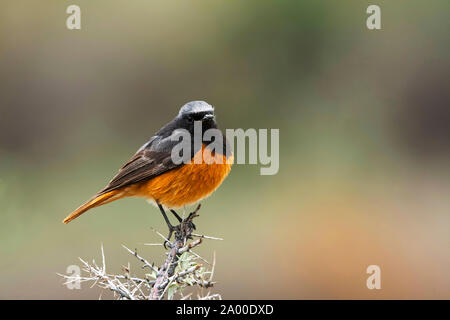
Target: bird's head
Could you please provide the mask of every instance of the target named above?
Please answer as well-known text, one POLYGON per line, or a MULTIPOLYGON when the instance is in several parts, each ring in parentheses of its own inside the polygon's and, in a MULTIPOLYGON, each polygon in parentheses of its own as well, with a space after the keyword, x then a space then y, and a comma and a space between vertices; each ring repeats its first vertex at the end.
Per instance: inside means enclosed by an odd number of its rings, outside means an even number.
POLYGON ((216 125, 213 106, 203 101, 192 101, 182 106, 177 117, 182 120, 185 124, 189 126, 194 124, 194 121, 201 121, 203 130, 206 130, 210 128, 216 128, 216 125))

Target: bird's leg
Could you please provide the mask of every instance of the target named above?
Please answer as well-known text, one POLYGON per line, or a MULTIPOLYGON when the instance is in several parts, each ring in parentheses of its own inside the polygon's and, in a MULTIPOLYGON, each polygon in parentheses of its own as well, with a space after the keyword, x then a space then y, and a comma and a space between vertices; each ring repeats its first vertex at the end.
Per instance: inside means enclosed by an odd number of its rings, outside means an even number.
MULTIPOLYGON (((194 229, 195 231, 196 227, 195 224, 192 223, 192 215, 195 213, 190 213, 190 215, 186 218, 184 220, 179 216, 175 210, 171 209, 170 210, 172 214, 173 214, 180 224, 180 225, 184 222, 190 221, 192 229, 194 229)), ((173 227, 176 228, 177 228, 177 226, 173 227)))
MULTIPOLYGON (((190 214, 187 218, 183 220, 177 213, 175 210, 171 209, 170 210, 175 217, 178 221, 180 224, 184 221, 192 220, 191 218, 193 214, 195 214, 194 212, 190 213, 190 214)), ((193 224, 192 222, 192 226, 195 231, 196 228, 195 224, 193 224)), ((196 212, 199 210, 197 209, 195 212, 196 212)))
MULTIPOLYGON (((167 238, 169 241, 171 237, 176 228, 171 224, 164 210, 164 209, 161 204, 157 203, 158 206, 168 227, 169 229, 169 234, 167 238)), ((165 242, 164 245, 165 247, 165 242)))
POLYGON ((180 223, 182 222, 182 218, 172 209, 170 209, 170 210, 175 217, 178 221, 180 223))
POLYGON ((170 243, 170 239, 174 231, 176 239, 181 238, 179 237, 184 237, 192 239, 191 234, 192 230, 197 229, 192 220, 199 215, 197 213, 200 208, 200 203, 197 207, 193 212, 191 212, 187 218, 183 219, 173 210, 171 208, 170 210, 180 223, 179 225, 175 226, 172 225, 169 220, 164 209, 161 204, 157 202, 159 208, 169 229, 169 234, 166 241, 163 244, 166 249, 167 244, 171 245, 170 243))

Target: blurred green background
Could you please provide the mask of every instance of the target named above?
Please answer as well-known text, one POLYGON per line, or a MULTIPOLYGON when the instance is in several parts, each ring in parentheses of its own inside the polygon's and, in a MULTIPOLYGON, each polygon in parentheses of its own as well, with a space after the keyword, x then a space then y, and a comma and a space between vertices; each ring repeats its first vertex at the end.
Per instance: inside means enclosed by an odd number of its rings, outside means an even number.
POLYGON ((77 257, 100 260, 100 245, 104 245, 109 272, 120 272, 120 266, 131 262, 136 272, 141 272, 134 260, 120 246, 121 242, 160 263, 162 249, 142 245, 158 239, 149 227, 167 230, 158 210, 141 199, 125 199, 91 211, 66 226, 60 220, 105 185, 117 170, 154 132, 175 116, 182 104, 192 100, 205 100, 215 106, 220 128, 280 128, 280 171, 274 176, 259 176, 259 165, 235 165, 220 189, 205 201, 197 225, 199 232, 225 238, 222 242, 206 242, 199 251, 209 259, 216 250, 217 260, 214 291, 226 298, 244 299, 249 298, 376 298, 450 298, 450 233, 450 125, 449 1, 157 1, 84 1, 6 1, 0 3, 0 298, 99 298, 98 289, 67 290, 55 272, 64 273, 68 265, 78 263, 77 257), (370 32, 366 27, 366 8, 370 3, 381 6, 382 30, 370 32), (66 30, 66 9, 72 3, 82 7, 82 30, 66 30), (373 263, 381 267, 381 290, 367 290, 365 268, 373 263))

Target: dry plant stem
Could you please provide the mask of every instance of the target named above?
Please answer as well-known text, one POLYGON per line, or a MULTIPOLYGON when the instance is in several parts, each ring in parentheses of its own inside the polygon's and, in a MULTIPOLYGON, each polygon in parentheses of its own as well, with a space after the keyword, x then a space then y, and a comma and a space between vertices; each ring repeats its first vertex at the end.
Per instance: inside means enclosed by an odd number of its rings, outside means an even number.
POLYGON ((81 270, 87 275, 75 274, 61 275, 65 280, 65 285, 79 285, 83 283, 91 283, 91 287, 96 286, 105 290, 111 290, 116 298, 130 300, 141 300, 156 299, 160 300, 166 297, 171 300, 177 295, 182 299, 190 299, 194 296, 192 292, 185 295, 183 289, 198 287, 199 293, 195 296, 199 299, 221 299, 220 294, 214 294, 208 289, 216 283, 212 281, 214 272, 215 260, 215 253, 212 264, 192 250, 201 244, 203 240, 208 239, 220 240, 218 238, 194 234, 192 231, 195 227, 192 221, 195 218, 200 207, 194 211, 173 230, 175 234, 174 241, 170 242, 160 233, 152 228, 164 241, 168 248, 165 253, 166 260, 159 269, 138 253, 136 249, 132 250, 122 245, 126 251, 142 263, 141 268, 152 270, 143 277, 132 275, 130 264, 121 267, 123 274, 112 274, 106 272, 105 254, 102 245, 101 250, 102 263, 100 267, 93 259, 91 264, 80 258, 82 265, 81 270), (211 267, 210 271, 199 262, 199 259, 211 267), (198 237, 194 241, 193 236, 198 237))
POLYGON ((146 260, 137 254, 137 249, 134 250, 136 251, 133 251, 128 248, 124 245, 122 243, 122 247, 128 251, 128 252, 132 254, 139 260, 145 264, 141 267, 143 268, 148 267, 153 270, 157 272, 157 269, 151 264, 146 260))
POLYGON ((155 283, 151 291, 149 299, 154 300, 159 300, 163 298, 166 289, 171 282, 175 280, 179 276, 174 276, 176 267, 177 267, 179 258, 182 253, 201 243, 200 239, 186 246, 185 246, 187 239, 192 238, 191 235, 194 228, 193 219, 199 215, 197 213, 200 208, 199 204, 194 212, 193 212, 175 228, 175 238, 173 242, 169 243, 170 251, 162 267, 158 270, 155 283))

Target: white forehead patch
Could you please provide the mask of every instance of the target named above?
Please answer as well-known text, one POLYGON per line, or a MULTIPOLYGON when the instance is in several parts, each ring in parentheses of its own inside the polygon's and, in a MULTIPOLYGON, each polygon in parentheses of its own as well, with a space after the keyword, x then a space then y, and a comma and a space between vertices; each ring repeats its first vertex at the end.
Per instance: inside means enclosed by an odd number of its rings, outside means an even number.
POLYGON ((179 115, 184 114, 190 113, 209 112, 213 112, 214 108, 209 104, 203 101, 194 101, 187 103, 181 107, 179 114, 179 115))

